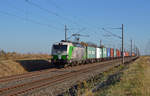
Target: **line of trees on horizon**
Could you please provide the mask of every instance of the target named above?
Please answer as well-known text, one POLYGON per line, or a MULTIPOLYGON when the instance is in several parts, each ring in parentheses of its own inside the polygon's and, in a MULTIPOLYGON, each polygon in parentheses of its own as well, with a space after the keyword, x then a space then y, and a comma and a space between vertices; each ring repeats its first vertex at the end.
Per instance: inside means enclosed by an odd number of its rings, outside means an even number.
POLYGON ((2 49, 0 49, 0 59, 23 59, 30 58, 28 59, 33 58, 49 58, 52 57, 48 54, 38 53, 28 53, 22 54, 24 53, 11 52, 7 52, 2 49))

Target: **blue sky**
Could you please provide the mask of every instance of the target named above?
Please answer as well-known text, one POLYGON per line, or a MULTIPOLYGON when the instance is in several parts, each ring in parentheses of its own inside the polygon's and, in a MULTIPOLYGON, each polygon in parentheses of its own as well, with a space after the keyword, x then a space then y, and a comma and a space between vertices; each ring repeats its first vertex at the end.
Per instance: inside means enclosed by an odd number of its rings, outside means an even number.
POLYGON ((121 40, 115 37, 105 37, 108 33, 101 29, 103 28, 117 35, 121 35, 121 30, 113 29, 111 28, 116 28, 121 27, 121 24, 124 24, 125 40, 125 44, 126 50, 129 50, 130 44, 130 39, 133 39, 136 44, 140 49, 143 54, 144 52, 145 46, 150 39, 149 34, 150 26, 149 28, 150 22, 150 18, 149 20, 150 14, 149 10, 150 8, 150 0, 27 0, 28 2, 25 0, 1 0, 0 7, 0 48, 10 52, 14 51, 24 53, 32 52, 35 53, 51 53, 51 45, 56 42, 64 39, 64 27, 65 23, 69 28, 68 33, 68 38, 73 33, 79 32, 83 35, 88 35, 91 37, 81 37, 81 41, 89 41, 94 43, 99 44, 99 40, 103 40, 103 44, 108 47, 112 47, 119 48, 121 43, 121 40), (39 6, 32 5, 34 4, 39 6))

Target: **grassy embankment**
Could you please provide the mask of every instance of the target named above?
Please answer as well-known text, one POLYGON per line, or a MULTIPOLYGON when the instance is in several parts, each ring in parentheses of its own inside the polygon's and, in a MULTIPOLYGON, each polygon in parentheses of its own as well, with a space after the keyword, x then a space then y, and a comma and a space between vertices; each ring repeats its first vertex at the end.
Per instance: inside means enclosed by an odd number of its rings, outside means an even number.
POLYGON ((23 65, 22 66, 19 62, 15 62, 18 60, 20 61, 31 60, 35 60, 33 61, 40 60, 45 60, 51 57, 47 54, 21 54, 14 52, 8 52, 0 51, 0 77, 13 75, 20 74, 27 72, 29 71, 25 69, 23 65))
POLYGON ((129 65, 122 66, 122 65, 109 70, 108 71, 94 77, 87 81, 80 82, 80 83, 75 86, 74 86, 65 93, 63 94, 66 96, 70 96, 70 94, 74 94, 76 96, 150 96, 150 57, 140 57, 139 59, 129 65))
POLYGON ((129 64, 129 68, 123 72, 123 76, 121 78, 120 82, 115 84, 116 85, 112 85, 105 90, 97 92, 95 95, 98 96, 150 96, 150 57, 146 56, 148 57, 140 57, 137 61, 130 65, 129 64))

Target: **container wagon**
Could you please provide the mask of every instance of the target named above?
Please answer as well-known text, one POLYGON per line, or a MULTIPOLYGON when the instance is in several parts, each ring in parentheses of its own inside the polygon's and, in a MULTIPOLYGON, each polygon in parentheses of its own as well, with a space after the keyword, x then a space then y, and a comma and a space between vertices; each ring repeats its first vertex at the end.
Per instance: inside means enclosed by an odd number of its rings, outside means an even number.
POLYGON ((107 59, 107 48, 102 48, 102 59, 105 60, 107 59))
POLYGON ((115 48, 114 51, 114 58, 117 58, 117 52, 115 48))
POLYGON ((114 49, 112 48, 110 48, 110 54, 112 60, 114 57, 114 49))
POLYGON ((88 63, 92 63, 96 61, 96 48, 95 47, 91 47, 87 46, 86 48, 87 54, 88 63))
MULTIPOLYGON (((90 46, 79 44, 81 43, 69 42, 64 41, 66 42, 64 42, 63 41, 53 44, 52 49, 52 56, 53 58, 51 59, 51 63, 55 65, 56 66, 64 67, 67 66, 72 66, 81 64, 85 64, 90 63, 99 62, 111 59, 116 59, 121 57, 121 51, 117 50, 119 49, 107 48, 102 48, 90 46)), ((129 53, 129 52, 126 51, 123 53, 125 57, 131 56, 129 53)), ((132 56, 137 56, 136 55, 135 53, 132 53, 132 56)))
POLYGON ((117 53, 117 58, 120 58, 121 57, 121 53, 119 49, 116 49, 117 53))
POLYGON ((102 60, 102 49, 100 48, 96 48, 96 61, 99 62, 102 60))
POLYGON ((110 48, 107 48, 107 59, 110 59, 111 57, 111 52, 110 48))

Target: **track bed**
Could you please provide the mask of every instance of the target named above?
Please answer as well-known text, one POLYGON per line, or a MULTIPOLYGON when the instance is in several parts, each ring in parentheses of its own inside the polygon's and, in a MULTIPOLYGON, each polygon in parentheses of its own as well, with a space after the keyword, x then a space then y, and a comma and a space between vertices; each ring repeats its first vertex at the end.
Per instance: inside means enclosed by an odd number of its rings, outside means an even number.
MULTIPOLYGON (((17 75, 13 77, 3 78, 0 79, 0 96, 9 96, 22 95, 35 96, 40 95, 38 96, 47 95, 51 95, 55 96, 65 91, 72 86, 77 83, 84 80, 88 79, 93 76, 105 71, 111 68, 120 64, 121 64, 121 59, 115 59, 117 60, 112 60, 103 62, 90 64, 77 66, 73 67, 64 68, 60 69, 52 69, 40 72, 36 72, 28 74, 21 75, 19 76, 17 75)), ((133 61, 132 60, 136 58, 135 57, 125 58, 125 62, 133 61)))

